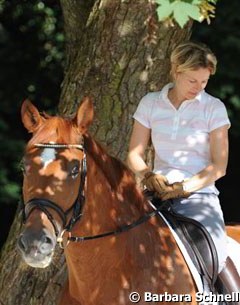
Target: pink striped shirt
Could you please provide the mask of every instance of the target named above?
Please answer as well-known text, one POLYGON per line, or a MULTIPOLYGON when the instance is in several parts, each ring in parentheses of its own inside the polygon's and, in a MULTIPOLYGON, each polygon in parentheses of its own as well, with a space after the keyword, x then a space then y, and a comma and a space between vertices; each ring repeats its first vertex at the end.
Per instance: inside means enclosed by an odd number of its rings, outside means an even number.
MULTIPOLYGON (((174 85, 171 83, 165 86, 160 92, 151 92, 142 98, 133 117, 143 125, 151 130, 152 142, 155 150, 154 171, 165 175, 170 183, 183 180, 191 177, 209 165, 211 161, 209 141, 209 133, 215 129, 225 125, 230 127, 230 123, 225 106, 220 100, 208 94, 203 90, 195 99, 184 101, 177 110, 168 99, 168 90, 174 85)), ((198 191, 201 192, 214 193, 219 194, 214 184, 198 191)))

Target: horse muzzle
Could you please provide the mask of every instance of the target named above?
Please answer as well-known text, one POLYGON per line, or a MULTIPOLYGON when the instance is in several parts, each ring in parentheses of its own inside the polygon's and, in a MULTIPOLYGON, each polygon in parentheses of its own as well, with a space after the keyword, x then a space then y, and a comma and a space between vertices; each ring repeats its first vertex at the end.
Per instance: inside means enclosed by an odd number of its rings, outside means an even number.
POLYGON ((56 244, 57 243, 56 236, 47 231, 43 229, 37 232, 34 232, 27 227, 22 233, 19 238, 17 244, 23 259, 28 265, 37 268, 45 268, 50 265, 53 255, 56 244))

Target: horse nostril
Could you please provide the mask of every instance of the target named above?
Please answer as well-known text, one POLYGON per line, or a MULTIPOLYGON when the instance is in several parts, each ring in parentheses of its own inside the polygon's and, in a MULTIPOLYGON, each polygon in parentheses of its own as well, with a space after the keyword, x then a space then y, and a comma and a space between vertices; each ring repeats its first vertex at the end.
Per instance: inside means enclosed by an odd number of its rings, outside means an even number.
POLYGON ((27 244, 27 243, 23 235, 19 237, 18 241, 18 245, 21 251, 22 250, 23 252, 27 252, 27 247, 28 249, 27 244))
POLYGON ((40 250, 42 254, 48 254, 53 251, 54 245, 54 241, 51 237, 44 235, 43 237, 42 235, 40 246, 40 250))
POLYGON ((52 252, 55 246, 56 242, 54 238, 55 237, 45 233, 42 233, 35 235, 34 234, 30 235, 25 232, 25 234, 23 234, 19 237, 18 242, 18 246, 21 251, 26 254, 32 253, 40 255, 50 255, 52 252))
POLYGON ((43 241, 47 244, 52 244, 53 243, 51 238, 47 236, 44 237, 45 240, 43 241))

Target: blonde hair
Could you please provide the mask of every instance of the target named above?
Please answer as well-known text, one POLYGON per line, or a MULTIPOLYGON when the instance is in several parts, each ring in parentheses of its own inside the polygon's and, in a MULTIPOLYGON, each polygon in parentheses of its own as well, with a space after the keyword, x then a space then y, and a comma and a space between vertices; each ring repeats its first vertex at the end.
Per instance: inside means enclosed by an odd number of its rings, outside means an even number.
POLYGON ((186 42, 177 46, 173 51, 170 58, 171 62, 171 74, 174 78, 175 73, 182 72, 189 70, 195 70, 201 68, 208 68, 211 75, 215 74, 216 70, 217 61, 216 57, 212 51, 205 44, 199 43, 190 42, 186 42))

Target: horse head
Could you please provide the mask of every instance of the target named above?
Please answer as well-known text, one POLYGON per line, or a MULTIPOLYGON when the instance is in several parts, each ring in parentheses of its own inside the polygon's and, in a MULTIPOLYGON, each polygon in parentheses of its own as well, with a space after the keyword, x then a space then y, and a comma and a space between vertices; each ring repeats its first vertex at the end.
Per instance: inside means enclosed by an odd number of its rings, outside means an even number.
POLYGON ((25 225, 21 234, 18 240, 18 246, 22 256, 26 263, 31 266, 41 268, 47 267, 51 262, 55 247, 59 238, 61 237, 64 231, 74 225, 81 215, 85 177, 84 172, 85 161, 84 138, 93 119, 93 104, 91 98, 87 97, 83 99, 74 118, 66 119, 56 116, 52 116, 40 114, 38 110, 31 102, 27 100, 23 102, 21 111, 22 121, 27 130, 32 133, 32 137, 27 144, 23 158, 23 171, 24 175, 23 184, 23 199, 24 203, 23 212, 25 225))

